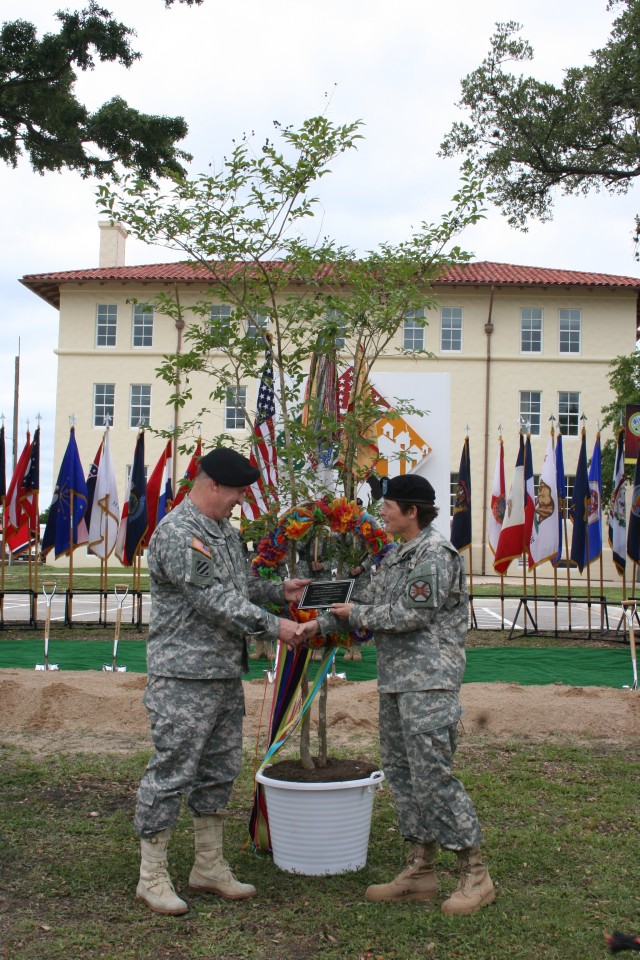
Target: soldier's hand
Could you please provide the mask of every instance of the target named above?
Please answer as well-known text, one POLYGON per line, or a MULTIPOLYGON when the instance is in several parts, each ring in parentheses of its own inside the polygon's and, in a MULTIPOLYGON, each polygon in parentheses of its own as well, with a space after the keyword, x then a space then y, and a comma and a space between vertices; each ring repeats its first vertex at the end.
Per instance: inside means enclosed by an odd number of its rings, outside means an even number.
POLYGON ((310 579, 295 578, 284 582, 284 597, 289 602, 297 602, 300 600, 305 587, 312 582, 310 579))
POLYGON ((316 635, 320 632, 319 623, 317 619, 298 624, 296 634, 301 641, 308 639, 316 635))
POLYGON ((330 612, 340 618, 348 620, 353 604, 349 603, 335 603, 331 605, 330 612))
POLYGON ((297 633, 298 624, 296 622, 286 619, 281 618, 279 621, 279 627, 278 640, 283 642, 292 649, 294 649, 300 644, 301 640, 297 633))

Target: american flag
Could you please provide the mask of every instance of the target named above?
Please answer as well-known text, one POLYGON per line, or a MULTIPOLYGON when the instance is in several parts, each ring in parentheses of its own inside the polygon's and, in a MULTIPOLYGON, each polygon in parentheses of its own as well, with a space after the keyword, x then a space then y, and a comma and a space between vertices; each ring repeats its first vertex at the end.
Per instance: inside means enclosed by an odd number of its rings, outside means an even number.
POLYGON ((268 336, 269 344, 265 351, 265 363, 262 371, 257 401, 257 413, 253 428, 254 448, 250 456, 250 462, 260 470, 261 477, 247 490, 243 506, 244 515, 249 521, 269 512, 270 506, 279 504, 278 487, 278 470, 274 423, 275 407, 273 364, 270 337, 268 336))

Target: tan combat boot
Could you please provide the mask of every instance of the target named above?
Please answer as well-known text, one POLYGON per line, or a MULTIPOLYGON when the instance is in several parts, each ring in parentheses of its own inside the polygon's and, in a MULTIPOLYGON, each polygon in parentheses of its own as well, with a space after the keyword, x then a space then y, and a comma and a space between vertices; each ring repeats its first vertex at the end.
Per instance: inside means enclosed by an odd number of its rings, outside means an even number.
POLYGON ((436 843, 426 844, 414 844, 411 848, 405 869, 393 880, 386 884, 370 885, 365 892, 365 899, 369 901, 399 902, 421 900, 429 901, 437 897, 437 880, 435 868, 435 859, 437 848, 436 843))
POLYGON ((190 889, 203 892, 209 892, 229 900, 246 899, 255 896, 257 892, 255 886, 237 881, 222 854, 223 838, 223 823, 226 816, 224 810, 213 814, 194 818, 195 842, 195 861, 189 879, 190 889))
POLYGON ((353 658, 353 653, 352 648, 347 648, 344 653, 343 658, 344 661, 351 661, 353 658))
POLYGON ((450 915, 469 915, 475 913, 495 900, 495 889, 487 869, 482 860, 480 848, 476 847, 468 850, 456 851, 460 872, 460 880, 457 888, 454 892, 442 905, 441 909, 443 913, 450 915))
POLYGON ((265 656, 265 648, 264 641, 258 640, 255 645, 253 652, 249 655, 248 660, 256 660, 261 658, 265 656))
POLYGON ((361 650, 359 645, 355 645, 352 649, 352 655, 351 659, 354 661, 362 661, 362 655, 361 650))
POLYGON ((136 892, 136 897, 143 900, 152 910, 160 914, 179 915, 185 914, 188 910, 186 902, 179 898, 176 893, 168 873, 167 849, 171 832, 168 828, 148 838, 141 838, 141 856, 140 877, 136 892))

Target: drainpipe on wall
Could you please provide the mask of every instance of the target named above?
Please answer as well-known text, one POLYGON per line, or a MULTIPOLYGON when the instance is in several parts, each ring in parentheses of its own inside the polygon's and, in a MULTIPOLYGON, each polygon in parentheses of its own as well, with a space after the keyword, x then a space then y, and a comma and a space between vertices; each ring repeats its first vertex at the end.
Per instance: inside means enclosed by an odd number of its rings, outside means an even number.
MULTIPOLYGON (((178 287, 176 283, 174 287, 175 293, 175 299, 177 307, 175 322, 175 327, 177 332, 176 357, 180 357, 182 350, 182 336, 185 324, 182 314, 178 287)), ((174 420, 173 424, 174 442, 174 455, 172 461, 172 489, 175 495, 177 491, 177 453, 175 446, 179 429, 179 408, 176 403, 174 406, 174 420)), ((181 383, 181 379, 177 362, 174 386, 175 393, 178 394, 181 383)))
POLYGON ((494 296, 494 287, 492 283, 489 305, 488 318, 484 328, 486 336, 486 361, 485 384, 485 407, 483 472, 482 553, 481 573, 484 577, 486 570, 487 513, 488 491, 487 487, 488 477, 488 453, 489 431, 489 412, 491 365, 491 338, 494 328, 492 320, 492 315, 494 296))

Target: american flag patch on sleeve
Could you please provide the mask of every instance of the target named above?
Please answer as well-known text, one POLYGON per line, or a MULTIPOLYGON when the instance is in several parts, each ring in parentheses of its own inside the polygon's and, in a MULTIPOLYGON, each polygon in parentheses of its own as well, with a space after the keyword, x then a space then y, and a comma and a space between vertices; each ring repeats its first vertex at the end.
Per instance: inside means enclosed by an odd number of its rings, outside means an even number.
POLYGON ((196 538, 192 538, 192 549, 200 553, 206 557, 210 559, 211 557, 211 553, 209 549, 203 542, 196 538))

